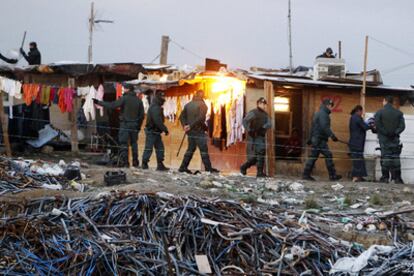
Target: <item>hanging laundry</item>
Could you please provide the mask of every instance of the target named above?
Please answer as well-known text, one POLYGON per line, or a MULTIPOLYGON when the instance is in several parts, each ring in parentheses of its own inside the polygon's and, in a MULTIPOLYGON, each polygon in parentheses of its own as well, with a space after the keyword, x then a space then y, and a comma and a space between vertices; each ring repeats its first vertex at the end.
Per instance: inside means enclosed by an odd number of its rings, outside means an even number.
POLYGON ((34 99, 37 98, 38 94, 39 94, 40 86, 37 84, 23 84, 23 97, 24 101, 27 106, 30 106, 34 99))
POLYGON ((58 104, 59 108, 62 113, 66 112, 65 97, 65 88, 60 88, 58 92, 58 104))
POLYGON ((56 87, 52 87, 50 88, 49 103, 53 103, 54 98, 55 96, 56 91, 57 93, 57 89, 56 87))
POLYGON ((87 86, 83 87, 78 87, 77 90, 77 96, 86 96, 88 95, 90 90, 90 86, 87 86))
POLYGON ((144 108, 144 111, 146 114, 149 108, 149 106, 148 95, 143 95, 142 100, 144 108))
POLYGON ((40 103, 44 105, 48 105, 49 104, 50 94, 51 87, 49 86, 42 86, 41 94, 40 99, 40 103))
POLYGON ((96 98, 96 94, 97 92, 93 86, 92 86, 87 89, 89 89, 89 93, 87 95, 85 99, 85 102, 82 108, 86 119, 87 121, 94 120, 95 120, 96 116, 95 106, 93 102, 93 99, 96 98))
POLYGON ((116 86, 116 99, 120 98, 123 94, 123 86, 119 83, 117 83, 116 86))
MULTIPOLYGON (((104 88, 102 84, 100 84, 96 93, 96 99, 99 99, 97 100, 103 101, 104 95, 104 88)), ((95 105, 96 108, 99 109, 100 113, 101 118, 103 115, 104 117, 104 107, 99 105, 95 105)))
POLYGON ((76 92, 73 88, 66 88, 65 97, 66 111, 68 112, 72 112, 73 110, 73 97, 76 92))

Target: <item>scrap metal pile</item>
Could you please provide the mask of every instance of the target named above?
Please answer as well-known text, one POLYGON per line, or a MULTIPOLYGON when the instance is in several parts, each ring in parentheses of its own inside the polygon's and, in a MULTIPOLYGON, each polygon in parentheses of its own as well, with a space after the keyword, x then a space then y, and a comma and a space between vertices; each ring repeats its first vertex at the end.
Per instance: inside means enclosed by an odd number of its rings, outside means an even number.
MULTIPOLYGON (((156 194, 118 193, 113 192, 86 198, 68 199, 60 197, 36 199, 20 203, 0 203, 0 273, 8 275, 34 274, 39 275, 95 275, 99 274, 128 275, 197 275, 211 273, 219 275, 327 275, 334 263, 343 257, 357 257, 363 252, 362 247, 335 239, 318 228, 311 217, 270 206, 244 206, 231 201, 201 199, 192 197, 182 198, 163 193, 156 194)), ((361 272, 365 274, 386 275, 414 274, 412 260, 414 247, 406 245, 388 250, 387 254, 367 263, 361 272)))
POLYGON ((30 166, 23 161, 15 161, 9 158, 1 157, 0 162, 0 195, 8 193, 16 193, 21 192, 25 190, 32 189, 53 189, 60 190, 68 185, 68 180, 62 177, 49 174, 49 175, 30 170, 30 166))

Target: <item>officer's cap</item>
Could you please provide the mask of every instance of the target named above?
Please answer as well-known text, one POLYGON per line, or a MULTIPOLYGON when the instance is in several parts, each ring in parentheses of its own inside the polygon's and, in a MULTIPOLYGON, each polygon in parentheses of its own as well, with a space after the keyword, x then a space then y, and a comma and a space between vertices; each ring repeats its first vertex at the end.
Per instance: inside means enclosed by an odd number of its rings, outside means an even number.
POLYGON ((133 85, 129 83, 123 83, 123 85, 124 89, 128 89, 129 91, 133 91, 134 89, 134 85, 133 85))
POLYGON ((257 101, 257 105, 258 104, 262 103, 267 104, 267 102, 265 98, 264 97, 260 97, 257 101))
POLYGON ((327 106, 332 105, 334 104, 333 100, 328 98, 329 99, 325 99, 322 101, 323 105, 327 106))

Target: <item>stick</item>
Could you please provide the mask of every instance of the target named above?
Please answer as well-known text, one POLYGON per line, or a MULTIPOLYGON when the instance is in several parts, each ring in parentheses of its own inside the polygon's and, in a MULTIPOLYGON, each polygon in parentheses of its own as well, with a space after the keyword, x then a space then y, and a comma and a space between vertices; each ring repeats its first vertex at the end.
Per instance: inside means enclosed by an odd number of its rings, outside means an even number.
POLYGON ((22 40, 21 47, 19 48, 23 48, 26 37, 26 33, 28 32, 24 31, 23 39, 22 40))
POLYGON ((185 131, 179 147, 176 157, 178 157, 181 149, 183 145, 184 140, 186 135, 186 133, 185 131))

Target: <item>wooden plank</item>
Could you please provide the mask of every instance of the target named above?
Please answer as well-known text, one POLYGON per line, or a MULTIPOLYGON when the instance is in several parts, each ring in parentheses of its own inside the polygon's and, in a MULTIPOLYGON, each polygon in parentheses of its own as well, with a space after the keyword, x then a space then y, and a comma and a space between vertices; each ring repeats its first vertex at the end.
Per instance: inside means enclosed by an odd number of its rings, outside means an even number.
POLYGON ((363 108, 364 111, 365 109, 365 95, 366 95, 367 71, 368 52, 368 36, 366 36, 365 39, 365 44, 364 59, 364 63, 363 80, 363 84, 361 92, 361 105, 363 108))
POLYGON ((267 102, 267 112, 271 119, 273 126, 271 130, 267 131, 266 138, 267 147, 266 148, 266 172, 268 176, 275 176, 275 147, 277 142, 275 138, 275 132, 274 134, 275 126, 274 97, 274 91, 272 82, 265 81, 264 86, 265 93, 265 97, 267 102))
POLYGON ((195 258, 198 269, 200 273, 205 274, 211 274, 212 272, 208 259, 206 255, 195 255, 195 258))
MULTIPOLYGON (((75 96, 73 99, 73 111, 69 113, 69 119, 71 122, 71 150, 74 154, 79 152, 78 141, 78 135, 77 120, 76 115, 78 108, 78 104, 77 99, 75 96)), ((68 78, 68 87, 71 88, 75 87, 75 79, 73 78, 68 78)))
POLYGON ((3 135, 3 139, 6 151, 6 155, 10 157, 12 156, 12 154, 10 142, 8 132, 8 117, 4 114, 3 94, 4 96, 3 91, 0 91, 0 118, 2 126, 3 135))

